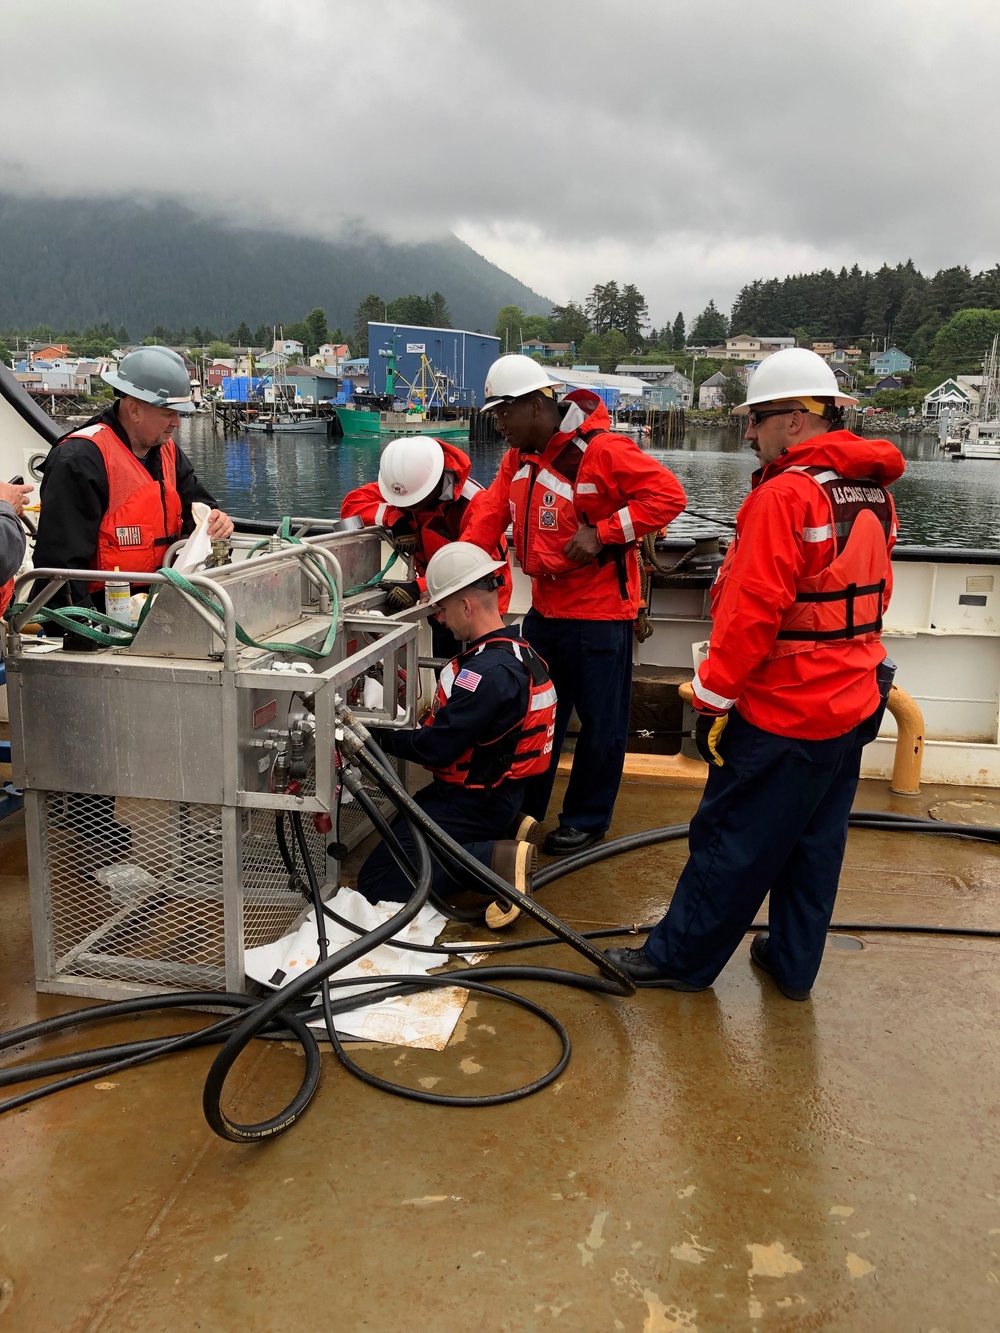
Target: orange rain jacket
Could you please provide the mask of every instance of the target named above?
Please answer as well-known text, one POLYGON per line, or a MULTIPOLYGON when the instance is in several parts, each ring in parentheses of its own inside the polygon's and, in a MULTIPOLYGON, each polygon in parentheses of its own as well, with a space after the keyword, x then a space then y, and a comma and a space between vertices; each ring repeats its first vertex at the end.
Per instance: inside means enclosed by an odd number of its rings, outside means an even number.
MULTIPOLYGON (((384 527, 396 536, 416 534, 417 543, 414 555, 414 568, 421 590, 425 589, 425 571, 430 557, 443 546, 459 539, 477 499, 485 494, 484 488, 470 477, 471 461, 465 453, 446 441, 437 440, 444 453, 445 474, 452 474, 454 481, 444 489, 448 498, 442 497, 434 508, 417 511, 393 506, 385 501, 377 482, 369 483, 348 493, 342 501, 341 518, 360 516, 366 525, 384 527)), ((494 558, 508 563, 506 569, 498 572, 503 581, 499 591, 499 609, 502 615, 509 607, 512 583, 507 545, 502 536, 489 549, 494 558)))
POLYGON ((712 629, 709 652, 694 681, 695 707, 706 712, 724 712, 735 706, 745 719, 765 731, 792 738, 818 740, 842 736, 875 711, 879 701, 874 669, 885 656, 877 628, 892 593, 890 554, 897 534, 893 501, 881 491, 903 474, 905 463, 898 449, 888 441, 863 439, 843 429, 815 437, 754 474, 751 492, 737 513, 737 531, 712 591, 712 629), (843 594, 853 583, 854 637, 847 637, 848 601, 843 594), (880 596, 865 591, 885 580, 880 596))
POLYGON ((636 546, 640 538, 669 524, 685 508, 685 492, 671 472, 644 452, 630 438, 611 432, 609 415, 601 399, 586 389, 569 394, 561 431, 552 437, 539 457, 509 449, 502 460, 497 478, 476 504, 461 538, 490 551, 512 521, 515 553, 525 573, 533 578, 532 605, 539 614, 552 618, 607 621, 635 619, 640 603, 640 577, 636 546), (581 565, 568 559, 563 552, 581 522, 594 526, 604 547, 596 560, 581 565))

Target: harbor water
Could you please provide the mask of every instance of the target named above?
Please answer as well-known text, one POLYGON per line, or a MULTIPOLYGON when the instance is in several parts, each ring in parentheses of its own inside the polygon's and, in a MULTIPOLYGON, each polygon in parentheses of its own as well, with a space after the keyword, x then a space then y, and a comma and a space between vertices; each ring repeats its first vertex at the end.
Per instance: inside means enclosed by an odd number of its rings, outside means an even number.
MULTIPOLYGON (((213 433, 209 418, 200 416, 182 422, 178 439, 204 482, 225 510, 237 516, 276 519, 288 514, 330 518, 338 516, 342 497, 350 490, 377 477, 378 443, 326 438, 321 435, 223 438, 213 433)), ((900 436, 894 440, 907 459, 907 473, 892 487, 900 519, 900 541, 907 544, 1000 550, 1000 463, 989 461, 955 461, 939 452, 933 435, 900 436)), ((679 448, 654 453, 675 473, 687 492, 690 508, 708 516, 731 520, 745 495, 757 460, 736 431, 691 429, 679 448)), ((485 485, 493 479, 504 448, 498 446, 465 446, 473 461, 472 476, 485 485)))

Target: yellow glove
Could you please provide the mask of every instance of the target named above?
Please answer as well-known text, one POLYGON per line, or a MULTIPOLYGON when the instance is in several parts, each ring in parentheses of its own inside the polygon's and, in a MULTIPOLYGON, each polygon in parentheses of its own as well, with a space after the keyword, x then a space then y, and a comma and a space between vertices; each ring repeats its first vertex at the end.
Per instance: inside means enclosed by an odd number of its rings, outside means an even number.
POLYGON ((718 748, 724 730, 728 721, 728 713, 714 714, 699 712, 695 730, 695 739, 698 750, 703 759, 710 764, 721 767, 724 763, 718 748))

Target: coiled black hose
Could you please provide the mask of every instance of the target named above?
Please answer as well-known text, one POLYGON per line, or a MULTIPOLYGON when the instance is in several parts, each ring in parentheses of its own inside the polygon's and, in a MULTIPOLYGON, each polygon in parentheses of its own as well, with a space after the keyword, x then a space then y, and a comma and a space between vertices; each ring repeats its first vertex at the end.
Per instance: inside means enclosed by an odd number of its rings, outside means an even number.
MULTIPOLYGON (((459 866, 484 894, 506 900, 510 886, 471 858, 427 818, 405 791, 375 743, 368 739, 356 759, 404 815, 416 850, 416 865, 407 857, 375 803, 366 794, 362 804, 384 837, 388 831, 399 863, 414 884, 414 893, 400 911, 375 931, 366 932, 343 918, 335 918, 359 937, 330 958, 320 937, 321 962, 285 989, 261 1001, 239 994, 197 991, 140 998, 78 1010, 0 1035, 0 1052, 79 1026, 139 1013, 209 1005, 237 1010, 205 1028, 175 1036, 124 1043, 0 1069, 0 1088, 74 1070, 83 1071, 0 1102, 0 1112, 20 1108, 54 1092, 133 1067, 178 1050, 225 1042, 208 1075, 203 1098, 206 1117, 216 1132, 234 1142, 256 1141, 283 1132, 300 1117, 319 1086, 320 1060, 316 1038, 305 1022, 316 1010, 294 1008, 295 1002, 319 986, 328 1033, 339 1060, 348 1070, 374 1087, 418 1100, 463 1106, 495 1104, 527 1095, 557 1078, 569 1060, 569 1038, 561 1024, 539 1006, 487 983, 487 979, 525 978, 557 981, 614 994, 631 994, 631 985, 589 941, 647 932, 652 926, 626 925, 578 934, 533 901, 517 898, 523 912, 553 931, 551 936, 493 944, 492 940, 461 946, 419 946, 392 939, 430 897, 430 841, 448 866, 459 866), (596 965, 604 977, 591 978, 552 969, 523 967, 475 968, 475 979, 466 972, 435 977, 386 977, 380 995, 404 994, 424 986, 459 986, 519 1004, 552 1027, 563 1045, 558 1062, 547 1074, 520 1089, 481 1098, 455 1098, 402 1087, 367 1072, 348 1057, 335 1033, 334 1015, 371 1002, 371 994, 334 1001, 331 990, 356 985, 356 979, 330 980, 334 972, 388 939, 397 947, 440 953, 519 950, 568 943, 596 965), (283 1032, 301 1042, 307 1063, 300 1089, 285 1109, 259 1125, 241 1125, 222 1112, 221 1098, 230 1068, 253 1036, 283 1032)), ((687 836, 688 825, 672 825, 605 842, 546 868, 533 878, 539 889, 569 874, 613 856, 687 836)), ((1000 829, 944 823, 891 812, 857 811, 849 818, 851 827, 886 831, 921 832, 1000 843, 1000 829)), ((832 922, 829 930, 997 939, 1000 931, 898 923, 832 922)), ((318 884, 298 812, 292 822, 318 921, 333 913, 321 902, 318 884)), ((281 820, 278 841, 290 873, 297 875, 281 820)))

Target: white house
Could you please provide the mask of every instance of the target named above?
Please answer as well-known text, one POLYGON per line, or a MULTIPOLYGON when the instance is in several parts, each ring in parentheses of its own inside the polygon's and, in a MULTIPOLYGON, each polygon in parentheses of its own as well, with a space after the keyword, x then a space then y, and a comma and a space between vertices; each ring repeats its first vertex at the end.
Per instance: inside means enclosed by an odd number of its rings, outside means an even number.
MULTIPOLYGON (((741 334, 726 339, 725 348, 725 359, 741 361, 759 361, 779 350, 795 346, 795 338, 788 336, 760 336, 741 334)), ((710 355, 718 349, 709 349, 710 355)))
POLYGON ((726 377, 721 371, 714 374, 703 382, 699 389, 698 405, 700 410, 714 410, 724 406, 724 387, 726 383, 726 377))
POLYGON ((300 359, 304 352, 304 348, 301 342, 291 339, 280 338, 273 341, 272 353, 279 354, 286 359, 300 359))
POLYGON ((977 416, 980 403, 982 376, 958 376, 946 380, 928 393, 923 400, 922 414, 925 418, 936 419, 945 411, 955 411, 962 415, 977 416))

